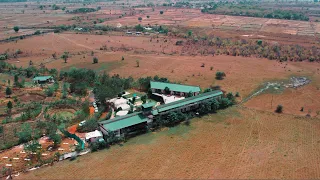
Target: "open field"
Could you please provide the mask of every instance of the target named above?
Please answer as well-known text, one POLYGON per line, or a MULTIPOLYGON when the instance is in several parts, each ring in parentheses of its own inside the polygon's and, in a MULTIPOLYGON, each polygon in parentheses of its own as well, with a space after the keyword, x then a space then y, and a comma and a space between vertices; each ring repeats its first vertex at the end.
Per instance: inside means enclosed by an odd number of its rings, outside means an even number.
MULTIPOLYGON (((124 143, 114 145, 110 148, 82 156, 73 161, 59 162, 52 166, 21 174, 18 178, 25 179, 63 179, 67 177, 75 179, 113 179, 117 178, 130 179, 217 179, 240 178, 244 179, 289 178, 301 179, 320 178, 320 79, 320 63, 315 60, 320 57, 319 44, 320 22, 299 21, 205 14, 199 9, 164 7, 133 7, 147 1, 117 1, 113 2, 97 2, 89 4, 75 3, 56 3, 70 11, 81 7, 94 8, 101 7, 101 10, 89 13, 70 14, 62 10, 53 10, 50 2, 40 2, 47 7, 42 10, 36 2, 0 4, 0 54, 8 52, 8 59, 4 61, 18 68, 2 68, 0 75, 0 101, 1 121, 10 116, 7 106, 9 100, 13 102, 12 118, 20 117, 24 112, 18 108, 18 103, 26 103, 41 102, 41 108, 37 117, 15 122, 4 122, 0 125, 4 133, 0 133, 0 142, 7 142, 6 138, 18 142, 16 131, 20 131, 21 124, 25 121, 31 124, 33 129, 41 120, 59 125, 63 122, 52 120, 54 115, 66 120, 68 131, 84 139, 85 133, 77 132, 78 123, 83 120, 94 119, 96 114, 91 104, 94 100, 92 89, 98 87, 98 74, 106 73, 110 75, 118 74, 122 77, 132 77, 136 80, 142 77, 153 76, 165 77, 172 82, 200 86, 202 90, 214 86, 220 86, 224 92, 240 93, 240 97, 235 98, 239 105, 209 115, 192 119, 190 127, 182 124, 137 136, 124 143), (288 81, 292 77, 307 77, 312 82, 296 89, 290 88, 266 91, 256 96, 250 96, 260 90, 266 83, 288 81), (54 75, 58 86, 51 95, 48 95, 49 86, 35 87, 31 78, 39 75, 54 75), (153 32, 149 35, 134 35, 136 24, 153 27, 168 26, 169 34, 153 32), (69 25, 71 28, 18 39, 10 42, 1 41, 10 37, 32 34, 37 30, 50 31, 60 25, 69 25), (60 71, 67 71, 74 67, 94 70, 97 74, 88 71, 80 76, 60 75, 60 71), (239 53, 255 49, 264 49, 267 55, 280 53, 273 51, 281 46, 281 56, 274 58, 260 54, 239 53), (27 76, 27 67, 57 69, 53 73, 46 71, 27 76), (26 78, 27 87, 18 88, 13 85, 14 75, 19 72, 19 80, 26 78), (227 74, 223 80, 216 80, 216 74, 219 70, 227 74), (13 88, 11 98, 5 98, 7 85, 13 88), (279 104, 283 105, 283 114, 273 113, 279 104), (94 25, 120 27, 113 29, 98 29, 94 25), (76 88, 85 89, 89 95, 76 93, 76 88), (64 99, 71 101, 65 103, 49 106, 64 99), (90 28, 88 31, 73 30, 76 27, 90 28), (66 64, 61 57, 66 51, 68 55, 66 64), (14 32, 13 26, 21 26, 19 32, 14 32), (127 35, 125 31, 133 31, 133 35, 127 35), (91 97, 89 106, 84 102, 91 97), (309 54, 317 56, 311 61, 309 54), (98 63, 93 63, 94 56, 98 59, 98 63), (289 46, 298 44, 302 47, 289 46), (306 56, 300 58, 300 53, 306 56), (272 60, 257 57, 267 57, 272 60), (61 97, 64 92, 67 97, 61 97), (302 62, 298 62, 297 55, 302 62), (179 46, 178 41, 183 41, 179 46)), ((20 171, 29 166, 24 162, 25 154, 20 152, 24 147, 17 146, 0 153, 0 170, 8 163, 20 171), (11 159, 17 156, 21 159, 11 159)), ((76 141, 67 138, 63 138, 56 151, 65 152, 73 151, 76 141)), ((138 91, 138 81, 134 81, 126 90, 139 96, 148 93, 138 91)), ((55 152, 48 152, 46 147, 53 144, 51 140, 41 140, 45 148, 43 152, 51 156, 55 152)), ((97 120, 105 120, 109 110, 102 110, 97 120)))
POLYGON ((155 40, 150 41, 150 37, 115 36, 86 35, 82 34, 50 34, 46 35, 29 38, 22 41, 3 44, 0 44, 0 47, 6 47, 10 49, 16 48, 27 54, 27 56, 7 61, 14 64, 18 67, 27 67, 31 58, 35 64, 43 63, 48 68, 55 68, 65 70, 71 67, 86 68, 97 70, 99 72, 108 72, 112 74, 119 74, 126 77, 131 76, 135 78, 159 75, 166 77, 174 81, 195 85, 199 85, 203 88, 213 85, 221 85, 226 91, 239 91, 243 98, 247 96, 262 83, 268 80, 277 79, 287 79, 291 74, 319 76, 319 64, 315 63, 311 66, 304 62, 288 63, 283 63, 257 58, 226 56, 222 55, 216 56, 183 56, 162 54, 159 46, 166 46, 165 51, 168 53, 175 51, 179 52, 182 47, 173 45, 174 39, 164 42, 165 37, 158 37, 159 43, 155 40), (73 55, 68 59, 68 63, 64 63, 62 59, 53 59, 50 55, 56 51, 59 57, 64 51, 68 51, 73 55), (219 70, 223 71, 227 74, 227 78, 222 81, 215 80, 215 72, 219 70), (92 64, 92 60, 91 51, 94 51, 94 56, 99 58, 99 64, 92 64), (108 51, 100 50, 102 45, 108 46, 108 51), (120 46, 131 50, 127 51, 119 50, 120 46), (136 60, 140 60, 140 67, 136 68, 136 60), (117 51, 111 51, 110 47, 117 49, 117 51), (35 46, 28 45, 37 42, 35 46), (137 53, 137 51, 144 52, 143 54, 137 53), (154 57, 154 53, 160 54, 154 57), (212 72, 209 67, 213 67, 212 72), (125 59, 121 60, 122 55, 125 59), (205 67, 200 66, 204 63, 205 67))
POLYGON ((320 124, 319 119, 312 119, 296 117, 291 115, 280 115, 240 107, 222 111, 217 114, 195 119, 190 127, 182 125, 160 132, 146 134, 130 140, 121 147, 114 146, 109 150, 105 150, 78 158, 77 160, 58 163, 51 167, 46 167, 20 176, 21 179, 35 179, 39 178, 50 179, 61 179, 67 177, 72 177, 76 179, 90 178, 94 177, 101 179, 109 178, 142 179, 167 179, 176 178, 181 179, 196 178, 200 179, 217 178, 252 178, 256 179, 271 178, 319 178, 318 153, 320 149, 319 128, 320 124), (87 171, 83 170, 88 167, 95 167, 87 171))

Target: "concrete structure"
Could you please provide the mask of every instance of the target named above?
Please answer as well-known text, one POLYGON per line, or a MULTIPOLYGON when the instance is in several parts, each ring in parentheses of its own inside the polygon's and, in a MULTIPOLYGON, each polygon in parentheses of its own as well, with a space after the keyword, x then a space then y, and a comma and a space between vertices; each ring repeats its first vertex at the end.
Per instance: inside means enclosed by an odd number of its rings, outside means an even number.
POLYGON ((168 83, 162 82, 158 82, 150 81, 150 87, 152 91, 152 93, 158 93, 175 95, 182 96, 186 97, 187 96, 191 93, 192 96, 195 96, 199 94, 201 90, 199 86, 193 86, 178 84, 168 83), (169 90, 169 93, 164 91, 167 89, 169 90))
POLYGON ((86 142, 94 142, 98 141, 98 140, 103 138, 103 135, 101 131, 96 130, 92 132, 90 132, 85 134, 85 138, 86 142))
POLYGON ((53 83, 54 81, 52 76, 38 76, 34 78, 33 77, 33 82, 36 84, 42 84, 49 83, 53 83))

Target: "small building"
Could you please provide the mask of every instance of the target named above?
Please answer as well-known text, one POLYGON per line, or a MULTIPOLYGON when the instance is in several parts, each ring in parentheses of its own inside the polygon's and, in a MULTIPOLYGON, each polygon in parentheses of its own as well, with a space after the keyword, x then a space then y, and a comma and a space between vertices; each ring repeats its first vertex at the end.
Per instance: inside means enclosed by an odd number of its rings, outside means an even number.
POLYGON ((199 94, 201 90, 199 86, 194 86, 178 84, 161 82, 150 81, 150 87, 152 91, 152 93, 160 93, 164 94, 166 93, 165 90, 167 89, 169 90, 169 94, 173 95, 184 96, 182 97, 188 96, 189 93, 191 93, 193 97, 199 94))
POLYGON ((104 135, 109 135, 109 132, 114 132, 116 137, 121 137, 121 136, 134 134, 142 130, 146 129, 147 125, 148 118, 145 116, 140 112, 136 112, 136 113, 129 114, 125 116, 117 117, 110 120, 99 122, 99 127, 101 131, 104 135))
POLYGON ((156 104, 155 102, 149 102, 141 105, 142 109, 142 111, 151 111, 152 109, 156 104))
POLYGON ((132 32, 128 31, 125 33, 128 35, 132 35, 132 32))
POLYGON ((143 33, 141 32, 136 32, 136 35, 141 35, 143 33))
POLYGON ((53 83, 54 81, 52 76, 38 76, 34 78, 33 77, 33 82, 36 84, 40 84, 53 83))
POLYGON ((85 134, 85 138, 86 142, 95 142, 100 140, 98 139, 103 139, 103 135, 101 131, 96 130, 85 134))

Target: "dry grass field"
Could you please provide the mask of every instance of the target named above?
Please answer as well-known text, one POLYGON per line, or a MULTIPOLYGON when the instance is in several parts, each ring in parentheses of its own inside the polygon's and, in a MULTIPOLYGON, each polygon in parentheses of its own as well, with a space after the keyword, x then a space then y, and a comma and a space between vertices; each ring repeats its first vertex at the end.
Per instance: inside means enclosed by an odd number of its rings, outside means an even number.
MULTIPOLYGON (((92 69, 100 73, 118 74, 123 77, 131 76, 136 79, 148 76, 156 76, 167 77, 170 81, 199 86, 203 89, 212 86, 219 86, 227 92, 239 92, 238 105, 214 114, 193 119, 189 127, 184 124, 135 137, 120 145, 113 146, 109 149, 87 154, 72 161, 59 162, 52 166, 21 174, 18 178, 23 179, 107 179, 196 179, 233 179, 237 178, 250 179, 282 178, 301 179, 320 178, 320 107, 320 64, 307 62, 282 62, 252 57, 217 55, 203 56, 199 54, 194 56, 183 54, 182 46, 175 45, 181 38, 159 34, 137 36, 133 35, 129 36, 122 32, 105 31, 102 36, 95 32, 87 33, 67 31, 60 33, 48 33, 30 37, 20 40, 0 43, 0 53, 8 50, 11 54, 19 49, 22 53, 15 58, 11 58, 5 61, 20 67, 28 67, 31 59, 36 68, 41 64, 48 68, 55 68, 60 71, 74 67, 92 69), (262 87, 264 83, 286 81, 292 76, 309 78, 312 83, 296 89, 287 88, 280 92, 265 92, 247 100, 247 98, 262 87), (218 70, 227 73, 224 80, 216 80, 215 75, 218 70), (273 113, 278 104, 283 105, 284 109, 282 114, 273 113), (60 57, 65 52, 69 52, 70 56, 65 64, 60 57), (100 63, 92 64, 93 57, 97 57, 100 63), (56 53, 57 58, 53 58, 52 53, 56 53), (304 106, 304 112, 299 110, 304 106), (305 117, 308 113, 312 117, 305 117)), ((154 11, 150 8, 123 8, 110 2, 91 4, 86 7, 103 7, 100 11, 84 14, 67 14, 60 10, 55 11, 47 9, 43 12, 36 3, 30 2, 26 8, 23 3, 0 5, 0 39, 34 33, 37 28, 41 29, 55 25, 87 25, 100 18, 105 20, 98 25, 122 26, 149 25, 162 25, 185 29, 192 29, 195 33, 242 39, 260 39, 282 44, 297 44, 307 46, 319 46, 318 39, 320 24, 315 22, 296 21, 202 14, 199 9, 171 8, 157 7, 154 11), (16 25, 23 27, 17 34, 11 28, 16 25), (77 22, 75 17, 79 17, 83 22, 77 22), (129 15, 119 18, 124 12, 129 15), (165 11, 161 16, 159 10, 165 11), (137 18, 142 17, 142 22, 137 18)), ((17 156, 22 148, 1 152, 1 156, 17 156)), ((39 97, 26 95, 20 97, 24 101, 44 100, 39 97)), ((57 4, 71 10, 83 6, 72 4, 57 4)), ((5 86, 7 78, 13 81, 13 77, 0 74, 3 86, 5 86)), ((6 163, 10 163, 9 159, 0 159, 0 168, 4 167, 6 163)), ((3 131, 13 131, 13 125, 8 123, 3 131)), ((73 114, 73 110, 65 109, 66 114, 73 114)), ((69 151, 69 144, 62 147, 69 151)), ((76 132, 76 126, 72 126, 72 132, 76 132)), ((63 139, 68 143, 73 144, 69 139, 63 139)), ((2 101, 2 108, 8 102, 2 101)), ((4 98, 4 88, 0 92, 4 98)))
POLYGON ((102 179, 114 179, 118 178, 127 179, 205 179, 215 178, 220 179, 224 178, 259 179, 272 178, 276 179, 285 178, 295 179, 310 178, 319 178, 319 151, 320 145, 319 132, 320 123, 319 119, 312 119, 289 115, 281 115, 239 107, 235 107, 216 114, 193 120, 191 126, 182 125, 162 131, 143 135, 130 140, 122 146, 114 146, 110 149, 101 151, 81 157, 74 161, 60 162, 51 167, 44 168, 24 174, 20 179, 63 179, 68 176, 77 179, 89 179, 93 178, 102 179))

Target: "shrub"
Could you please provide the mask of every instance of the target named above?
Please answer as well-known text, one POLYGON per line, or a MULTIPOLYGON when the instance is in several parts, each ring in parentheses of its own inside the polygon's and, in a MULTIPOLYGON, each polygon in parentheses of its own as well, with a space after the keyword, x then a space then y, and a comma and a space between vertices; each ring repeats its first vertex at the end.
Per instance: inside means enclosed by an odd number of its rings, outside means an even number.
POLYGON ((282 113, 283 111, 283 106, 282 105, 278 105, 275 111, 277 113, 282 113))
POLYGON ((216 78, 217 80, 221 80, 227 75, 223 72, 218 71, 217 73, 216 71, 216 78))
POLYGON ((93 64, 99 63, 98 62, 98 58, 94 57, 93 60, 93 64))
POLYGON ((14 26, 13 29, 15 32, 18 32, 20 28, 18 26, 14 26))
POLYGON ((40 30, 38 30, 34 32, 34 35, 38 35, 41 34, 40 30))
POLYGON ((182 40, 178 40, 177 42, 176 40, 176 45, 182 45, 183 43, 183 41, 182 40))
POLYGON ((78 126, 77 129, 77 131, 82 132, 88 132, 96 130, 98 127, 98 123, 96 119, 93 118, 88 120, 81 126, 78 126))

